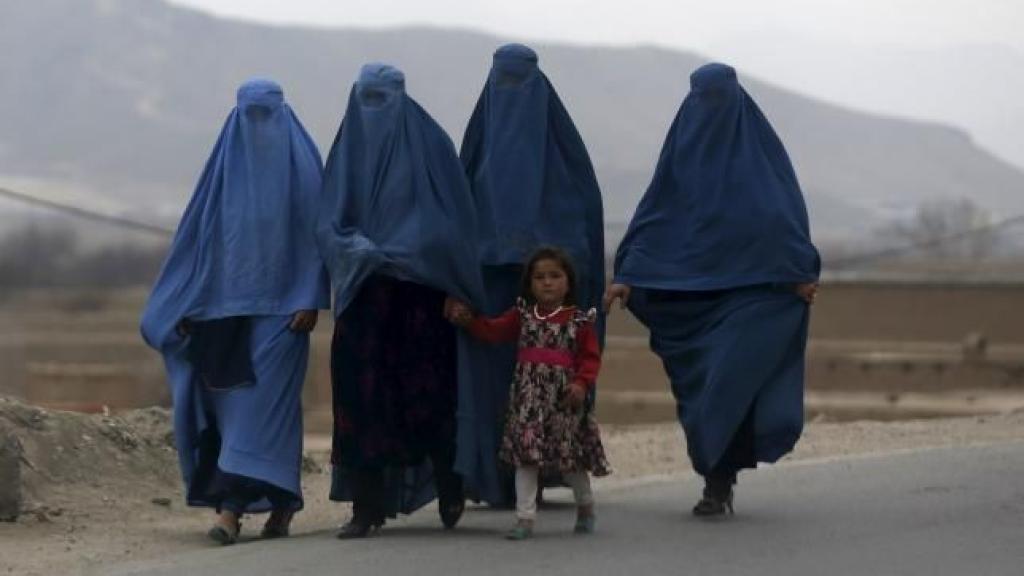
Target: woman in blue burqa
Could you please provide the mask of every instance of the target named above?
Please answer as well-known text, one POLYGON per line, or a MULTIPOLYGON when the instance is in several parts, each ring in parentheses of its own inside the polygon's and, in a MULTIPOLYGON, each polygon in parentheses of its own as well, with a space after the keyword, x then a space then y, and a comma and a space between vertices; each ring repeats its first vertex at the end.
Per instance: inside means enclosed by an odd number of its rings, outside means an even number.
POLYGON ((287 536, 291 516, 303 506, 300 483, 302 443, 301 389, 307 368, 309 331, 315 326, 318 309, 329 307, 327 274, 316 248, 314 235, 322 175, 321 159, 316 147, 284 99, 281 87, 270 80, 251 80, 237 90, 237 105, 230 113, 180 223, 169 254, 143 313, 142 334, 148 344, 163 354, 172 390, 175 437, 189 505, 215 507, 220 514, 209 536, 227 545, 238 538, 241 514, 272 510, 262 532, 265 537, 287 536))
MULTIPOLYGON (((513 306, 519 291, 523 264, 540 245, 555 245, 569 253, 578 274, 576 301, 583 311, 599 305, 605 282, 602 198, 584 142, 550 81, 538 66, 538 55, 526 45, 508 44, 494 52, 491 71, 468 124, 461 147, 461 157, 471 185, 480 227, 480 240, 477 255, 485 286, 484 314, 496 316, 513 306)), ((484 345, 488 369, 476 388, 478 411, 472 423, 463 421, 459 431, 459 471, 464 475, 470 494, 492 503, 508 503, 513 496, 510 473, 500 473, 496 456, 516 358, 515 342, 505 345, 484 345)), ((603 343, 604 315, 598 319, 599 338, 603 343)))
POLYGON ((335 326, 332 350, 333 411, 334 415, 331 499, 353 502, 353 515, 337 536, 352 539, 376 533, 387 517, 412 512, 438 497, 440 517, 446 527, 454 527, 464 507, 462 479, 454 472, 457 401, 461 392, 474 385, 469 354, 445 314, 446 296, 480 303, 482 287, 475 257, 476 221, 470 193, 452 142, 439 125, 406 93, 404 73, 386 64, 366 64, 351 91, 347 109, 327 162, 321 214, 317 231, 318 245, 330 272, 334 301, 335 326))
POLYGON ((758 107, 738 82, 733 68, 720 64, 707 64, 690 75, 691 91, 683 102, 665 140, 652 181, 638 207, 616 255, 614 279, 605 296, 606 309, 619 298, 650 331, 651 349, 661 358, 668 375, 693 466, 705 481, 704 493, 692 512, 700 517, 732 512, 733 489, 739 470, 756 467, 758 462, 774 462, 792 449, 802 432, 804 360, 809 311, 816 289, 821 260, 810 238, 807 213, 797 178, 782 143, 758 107))

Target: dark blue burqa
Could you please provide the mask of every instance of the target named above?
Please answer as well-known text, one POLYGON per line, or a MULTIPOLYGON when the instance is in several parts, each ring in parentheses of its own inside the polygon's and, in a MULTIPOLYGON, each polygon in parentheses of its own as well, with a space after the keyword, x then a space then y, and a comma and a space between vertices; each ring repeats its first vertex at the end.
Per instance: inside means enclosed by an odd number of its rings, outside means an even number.
MULTIPOLYGON (((314 235, 322 172, 320 153, 284 99, 280 86, 269 80, 252 80, 239 87, 236 106, 228 117, 180 223, 166 261, 145 308, 141 327, 144 340, 164 356, 172 391, 175 439, 190 505, 217 505, 210 483, 218 471, 271 484, 298 497, 302 441, 301 394, 308 354, 308 335, 287 329, 294 312, 329 307, 328 277, 317 251, 314 235), (184 318, 192 323, 191 335, 182 337, 175 329, 184 318)), ((266 500, 250 505, 250 512, 268 508, 266 500)))
MULTIPOLYGON (((569 252, 577 273, 576 301, 583 310, 598 305, 605 279, 602 200, 596 177, 584 144, 569 115, 545 74, 539 69, 537 55, 530 47, 511 43, 496 50, 491 71, 467 127, 461 147, 461 157, 472 188, 480 229, 479 259, 486 289, 483 313, 496 315, 512 307, 519 290, 523 264, 539 245, 555 245, 569 252)), ((486 348, 488 375, 476 388, 480 405, 489 408, 489 414, 478 418, 479 429, 460 428, 460 445, 465 447, 457 464, 471 490, 490 503, 502 502, 497 465, 497 447, 515 361, 515 343, 486 348)), ((603 338, 604 320, 602 316, 598 325, 603 338)))
POLYGON ((682 104, 666 138, 652 182, 639 205, 616 255, 615 281, 634 287, 628 307, 651 331, 651 348, 662 358, 671 381, 692 462, 699 473, 706 474, 719 464, 741 426, 753 436, 738 443, 750 447, 750 457, 733 467, 753 466, 757 461, 773 462, 792 448, 801 433, 803 413, 803 362, 808 316, 807 306, 792 290, 793 284, 817 281, 821 259, 810 240, 807 212, 796 177, 783 145, 760 110, 738 82, 731 66, 710 63, 691 74, 691 91, 682 104))
MULTIPOLYGON (((403 73, 383 63, 365 65, 351 91, 345 116, 327 161, 317 242, 329 270, 334 294, 334 316, 339 319, 370 275, 382 275, 432 288, 477 306, 482 302, 483 289, 476 258, 477 222, 470 192, 453 144, 440 126, 406 93, 403 73)), ((389 513, 410 513, 435 497, 430 463, 402 470, 399 476, 389 475, 386 498, 389 513)), ((472 387, 484 359, 474 355, 480 348, 460 335, 458 355, 459 418, 473 418, 472 387)), ((336 466, 331 497, 347 501, 352 495, 348 473, 336 466)))

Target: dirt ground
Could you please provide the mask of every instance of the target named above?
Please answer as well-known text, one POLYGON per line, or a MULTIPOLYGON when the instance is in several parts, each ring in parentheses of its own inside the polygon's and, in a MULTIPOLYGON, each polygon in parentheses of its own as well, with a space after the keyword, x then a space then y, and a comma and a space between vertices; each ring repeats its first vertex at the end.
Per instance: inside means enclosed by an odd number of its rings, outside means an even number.
MULTIPOLYGON (((48 411, 0 397, 0 427, 12 431, 21 447, 21 484, 25 502, 17 522, 0 522, 0 573, 32 575, 102 573, 102 567, 121 561, 155 558, 214 545, 204 537, 213 513, 184 507, 168 412, 157 407, 114 415, 92 415, 48 411)), ((995 416, 891 422, 811 422, 790 460, 1024 439, 1024 411, 1018 410, 995 416)), ((675 422, 634 426, 605 426, 603 433, 615 474, 596 483, 599 487, 645 476, 689 473, 681 432, 675 422)), ((328 502, 327 438, 309 436, 304 464, 305 510, 294 520, 294 533, 330 530, 348 517, 349 506, 328 502)), ((244 519, 243 537, 254 540, 263 520, 257 516, 244 519)), ((682 514, 690 502, 678 502, 682 514)))

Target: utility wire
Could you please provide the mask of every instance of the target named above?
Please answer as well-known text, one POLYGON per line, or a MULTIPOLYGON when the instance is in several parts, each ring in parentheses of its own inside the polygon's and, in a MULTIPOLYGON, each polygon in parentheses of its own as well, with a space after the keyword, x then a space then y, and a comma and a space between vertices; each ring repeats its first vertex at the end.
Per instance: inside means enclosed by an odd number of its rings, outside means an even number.
POLYGON ((0 197, 5 197, 23 203, 46 208, 61 213, 88 220, 146 233, 164 238, 173 236, 174 230, 160 226, 123 217, 106 214, 68 204, 58 202, 3 188, 0 188, 0 197))
MULTIPOLYGON (((984 233, 995 231, 1018 224, 1024 223, 1024 213, 993 223, 948 235, 902 246, 888 248, 848 257, 829 260, 826 264, 829 270, 839 270, 882 260, 923 249, 933 248, 984 233)), ((31 205, 41 206, 54 211, 89 220, 142 232, 165 238, 173 236, 174 230, 160 226, 123 217, 106 214, 6 189, 0 187, 0 196, 31 205)))

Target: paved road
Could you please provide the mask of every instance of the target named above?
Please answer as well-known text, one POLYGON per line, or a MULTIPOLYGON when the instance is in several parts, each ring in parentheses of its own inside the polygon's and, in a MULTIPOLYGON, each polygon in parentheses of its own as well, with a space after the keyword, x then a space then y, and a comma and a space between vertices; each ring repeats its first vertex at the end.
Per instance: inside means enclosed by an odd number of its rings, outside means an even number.
POLYGON ((519 543, 503 541, 499 535, 511 523, 509 512, 470 510, 457 531, 441 532, 434 511, 428 509, 406 520, 390 524, 382 536, 362 541, 337 541, 330 530, 275 542, 255 542, 199 551, 167 561, 118 567, 112 573, 126 575, 214 574, 223 576, 263 574, 302 575, 563 575, 768 575, 1024 575, 1024 442, 979 447, 933 450, 838 460, 785 464, 742 476, 735 517, 710 521, 694 519, 687 512, 700 487, 694 477, 634 483, 600 490, 598 534, 580 538, 569 534, 574 515, 567 491, 554 491, 549 495, 558 501, 541 512, 536 539, 519 543))

